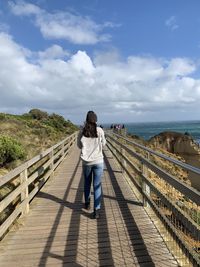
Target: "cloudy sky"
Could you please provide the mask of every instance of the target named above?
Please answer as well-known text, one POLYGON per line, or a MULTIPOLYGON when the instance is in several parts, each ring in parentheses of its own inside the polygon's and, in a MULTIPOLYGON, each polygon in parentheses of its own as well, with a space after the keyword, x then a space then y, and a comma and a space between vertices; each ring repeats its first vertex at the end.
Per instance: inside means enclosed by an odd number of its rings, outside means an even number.
POLYGON ((200 120, 200 0, 169 0, 165 1, 155 0, 116 0, 32 0, 26 1, 0 0, 0 112, 19 114, 27 112, 33 108, 38 108, 51 113, 55 112, 76 123, 83 123, 87 110, 94 110, 98 115, 100 122, 132 122, 186 120, 200 120))

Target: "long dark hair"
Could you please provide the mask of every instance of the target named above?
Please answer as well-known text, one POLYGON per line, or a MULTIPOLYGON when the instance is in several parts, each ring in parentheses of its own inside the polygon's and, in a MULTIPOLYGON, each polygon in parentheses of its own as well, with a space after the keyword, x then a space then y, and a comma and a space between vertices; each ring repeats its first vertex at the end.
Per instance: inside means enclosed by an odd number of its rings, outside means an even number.
POLYGON ((97 132, 97 115, 92 111, 88 111, 86 118, 86 122, 82 132, 83 136, 88 137, 96 138, 98 137, 97 132))

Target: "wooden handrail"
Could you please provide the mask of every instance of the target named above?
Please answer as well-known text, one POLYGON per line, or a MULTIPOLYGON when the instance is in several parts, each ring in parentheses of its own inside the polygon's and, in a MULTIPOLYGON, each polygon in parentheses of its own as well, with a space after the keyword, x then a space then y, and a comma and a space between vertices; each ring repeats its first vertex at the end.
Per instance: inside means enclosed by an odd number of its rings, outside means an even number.
POLYGON ((12 204, 15 206, 13 211, 0 226, 0 239, 4 236, 8 229, 18 217, 28 213, 29 207, 30 202, 47 180, 53 175, 54 171, 57 167, 63 160, 68 153, 71 148, 76 142, 77 136, 77 132, 76 132, 50 148, 38 155, 24 163, 4 176, 0 180, 0 188, 2 188, 8 183, 14 180, 18 181, 18 184, 15 189, 8 194, 0 203, 0 213, 5 211, 12 204), (39 184, 33 184, 37 180, 39 184), (13 204, 15 202, 19 204, 13 204))
MULTIPOLYGON (((161 176, 164 180, 170 184, 175 188, 185 195, 198 205, 200 205, 200 192, 194 188, 184 183, 177 178, 168 173, 164 170, 152 163, 150 161, 134 151, 130 149, 130 148, 116 140, 110 135, 110 139, 127 151, 130 155, 136 158, 142 163, 144 164, 150 169, 161 176)), ((173 163, 179 165, 182 163, 181 167, 182 167, 188 170, 188 166, 193 167, 189 165, 176 160, 179 164, 175 163, 176 162, 169 157, 164 157, 166 156, 160 153, 156 153, 152 150, 146 148, 146 147, 140 145, 140 144, 136 144, 145 151, 152 152, 161 158, 173 163)), ((123 137, 123 139, 130 143, 133 143, 129 140, 128 139, 123 137)), ((199 173, 200 175, 200 169, 196 167, 196 169, 199 173)), ((136 143, 134 141, 134 146, 136 143)), ((115 135, 118 136, 119 138, 119 135, 115 135)))
MULTIPOLYGON (((116 158, 124 171, 129 176, 140 192, 145 204, 148 203, 162 220, 167 227, 178 242, 178 243, 195 266, 200 264, 200 259, 196 249, 195 252, 194 246, 184 239, 184 236, 187 232, 189 240, 193 240, 192 242, 196 244, 197 250, 200 243, 200 192, 181 181, 176 177, 170 174, 165 170, 158 166, 150 160, 150 154, 155 155, 176 165, 180 166, 186 170, 192 171, 200 175, 200 169, 194 167, 171 158, 139 144, 121 135, 107 131, 106 134, 108 147, 116 158), (163 191, 158 188, 155 182, 148 175, 148 170, 153 171, 156 175, 177 192, 185 198, 184 204, 196 205, 196 211, 199 218, 197 216, 197 221, 192 218, 190 214, 181 208, 177 202, 176 198, 171 198, 163 191), (166 208, 173 216, 177 222, 182 224, 186 232, 182 233, 180 229, 170 219, 168 215, 168 218, 160 207, 166 208), (134 166, 133 160, 130 160, 135 158, 140 163, 140 167, 134 166), (146 153, 139 153, 134 150, 133 147, 136 147, 146 153), (157 205, 155 197, 152 197, 152 193, 159 201, 157 205), (135 175, 139 176, 139 182, 135 175), (145 158, 143 154, 148 155, 145 158)), ((195 212, 188 209, 190 213, 195 212)))
POLYGON ((200 175, 200 168, 197 168, 188 164, 182 162, 178 160, 172 158, 160 153, 153 150, 149 148, 135 142, 121 135, 114 133, 114 136, 121 138, 126 141, 126 142, 135 146, 142 149, 143 150, 150 153, 151 154, 159 157, 177 165, 185 169, 186 170, 193 172, 200 175))

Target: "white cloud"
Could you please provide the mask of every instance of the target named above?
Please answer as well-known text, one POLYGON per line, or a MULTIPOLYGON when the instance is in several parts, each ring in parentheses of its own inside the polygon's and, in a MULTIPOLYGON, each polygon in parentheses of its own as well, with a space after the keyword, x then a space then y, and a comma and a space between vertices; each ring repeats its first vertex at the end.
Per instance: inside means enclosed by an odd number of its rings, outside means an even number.
POLYGON ((175 16, 172 16, 166 20, 165 23, 166 26, 173 31, 178 29, 179 27, 178 23, 177 25, 177 20, 175 16))
POLYGON ((28 3, 23 1, 17 1, 17 3, 16 3, 12 1, 8 1, 9 6, 13 13, 13 14, 18 15, 38 15, 43 12, 42 11, 39 7, 33 4, 28 3))
POLYGON ((108 27, 112 28, 116 26, 110 22, 106 22, 101 25, 96 23, 90 18, 68 12, 59 12, 49 13, 34 4, 30 4, 23 1, 16 1, 18 2, 9 1, 10 11, 11 9, 12 13, 18 16, 33 16, 35 20, 35 24, 40 30, 44 38, 51 39, 62 39, 67 40, 75 44, 95 44, 101 42, 109 41, 111 37, 109 34, 102 33, 103 29, 108 27))
POLYGON ((69 52, 65 50, 60 46, 55 44, 48 48, 44 51, 40 51, 38 52, 39 58, 43 59, 47 58, 45 59, 51 59, 62 58, 68 56, 69 56, 69 52))
POLYGON ((5 111, 9 112, 18 110, 24 112, 31 108, 35 107, 56 112, 77 120, 84 116, 87 110, 93 109, 107 118, 119 120, 121 117, 125 122, 129 117, 132 121, 137 117, 145 116, 154 118, 155 113, 162 120, 162 113, 170 115, 174 110, 176 115, 181 112, 199 113, 197 108, 200 100, 200 80, 192 78, 191 74, 196 71, 197 66, 194 61, 184 58, 175 58, 170 60, 148 57, 131 56, 122 61, 119 57, 111 55, 110 59, 103 64, 100 58, 105 58, 105 55, 99 53, 95 59, 90 58, 88 54, 84 51, 79 51, 74 54, 63 58, 64 50, 58 46, 51 47, 44 52, 40 51, 40 61, 30 62, 29 57, 32 52, 22 47, 14 41, 10 35, 1 32, 0 37, 0 103, 1 111, 5 111))
POLYGON ((168 63, 168 67, 166 69, 167 74, 171 76, 176 76, 180 75, 181 76, 188 75, 194 72, 196 67, 193 61, 186 58, 174 58, 168 63))
POLYGON ((86 53, 87 52, 82 51, 78 51, 75 55, 74 54, 69 62, 74 69, 87 75, 93 74, 95 70, 94 66, 90 58, 86 53))

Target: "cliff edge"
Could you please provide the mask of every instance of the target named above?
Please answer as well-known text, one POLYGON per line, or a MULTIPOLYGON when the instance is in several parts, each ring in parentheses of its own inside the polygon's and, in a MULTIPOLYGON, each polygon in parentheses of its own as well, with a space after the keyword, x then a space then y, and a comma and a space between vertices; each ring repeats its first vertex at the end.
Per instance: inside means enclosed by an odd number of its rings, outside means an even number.
MULTIPOLYGON (((200 168, 200 146, 196 143, 195 142, 193 138, 189 135, 187 133, 183 134, 175 132, 163 132, 153 137, 149 140, 149 145, 151 145, 155 147, 156 148, 160 148, 177 155, 183 158, 187 164, 189 164, 198 168, 200 168)), ((189 172, 188 175, 189 180, 191 181, 191 185, 195 188, 200 191, 200 176, 192 172, 189 172)))

